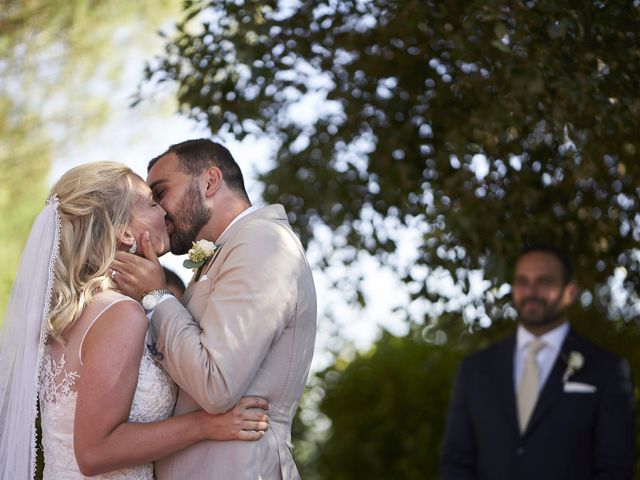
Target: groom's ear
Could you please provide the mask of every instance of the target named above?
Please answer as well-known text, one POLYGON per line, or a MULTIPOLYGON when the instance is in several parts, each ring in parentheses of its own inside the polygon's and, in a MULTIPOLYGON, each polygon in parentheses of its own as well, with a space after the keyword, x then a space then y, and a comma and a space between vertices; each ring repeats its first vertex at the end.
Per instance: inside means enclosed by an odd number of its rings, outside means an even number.
POLYGON ((206 174, 205 178, 206 180, 205 191, 204 193, 206 199, 212 196, 219 190, 223 183, 223 178, 221 170, 219 168, 214 166, 209 168, 205 173, 206 174))

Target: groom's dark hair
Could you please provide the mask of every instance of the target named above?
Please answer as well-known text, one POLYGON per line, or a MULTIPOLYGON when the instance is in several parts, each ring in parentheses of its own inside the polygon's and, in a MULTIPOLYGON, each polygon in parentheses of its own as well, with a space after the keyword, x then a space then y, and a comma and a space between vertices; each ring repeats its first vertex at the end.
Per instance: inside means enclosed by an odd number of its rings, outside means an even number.
POLYGON ((571 261, 565 250, 553 244, 542 242, 538 243, 526 243, 520 251, 515 260, 514 266, 520 258, 529 253, 538 252, 546 253, 554 256, 558 259, 562 266, 563 272, 563 280, 566 286, 573 278, 573 270, 571 261))
POLYGON ((163 153, 154 158, 148 163, 148 173, 158 160, 170 153, 175 153, 184 172, 193 177, 200 175, 203 171, 213 166, 219 168, 226 184, 231 190, 245 197, 247 201, 249 200, 245 187, 242 173, 239 166, 227 148, 220 144, 204 138, 185 141, 172 145, 163 153))

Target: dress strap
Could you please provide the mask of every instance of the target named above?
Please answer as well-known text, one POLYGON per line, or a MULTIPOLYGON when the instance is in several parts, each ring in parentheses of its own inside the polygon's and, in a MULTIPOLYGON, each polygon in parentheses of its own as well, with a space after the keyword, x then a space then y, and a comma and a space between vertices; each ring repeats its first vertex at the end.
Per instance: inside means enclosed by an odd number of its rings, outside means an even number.
POLYGON ((78 353, 78 357, 80 361, 80 365, 83 366, 82 355, 82 347, 86 336, 89 331, 93 326, 98 319, 110 308, 114 305, 125 301, 129 301, 133 302, 140 307, 144 314, 144 310, 138 302, 131 298, 124 296, 120 297, 122 298, 118 298, 107 305, 99 312, 91 322, 85 331, 80 342, 78 353))

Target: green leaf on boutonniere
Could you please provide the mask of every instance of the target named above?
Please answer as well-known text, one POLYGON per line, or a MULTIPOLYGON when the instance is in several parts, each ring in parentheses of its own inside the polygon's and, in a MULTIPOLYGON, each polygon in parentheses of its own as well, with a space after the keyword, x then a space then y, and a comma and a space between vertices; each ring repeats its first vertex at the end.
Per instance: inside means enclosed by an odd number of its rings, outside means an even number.
POLYGON ((192 269, 196 269, 201 267, 206 262, 202 261, 198 262, 194 262, 188 259, 184 260, 183 265, 185 268, 192 269))
POLYGON ((184 267, 192 269, 199 268, 207 262, 214 254, 217 248, 217 246, 212 242, 202 239, 197 242, 192 242, 192 247, 188 252, 188 258, 183 263, 184 267))

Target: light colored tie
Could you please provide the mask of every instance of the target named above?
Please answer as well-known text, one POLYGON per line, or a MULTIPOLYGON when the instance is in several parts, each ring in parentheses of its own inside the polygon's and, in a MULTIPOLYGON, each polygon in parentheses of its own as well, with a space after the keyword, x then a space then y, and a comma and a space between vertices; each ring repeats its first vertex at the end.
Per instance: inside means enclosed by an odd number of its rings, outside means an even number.
POLYGON ((520 431, 524 432, 534 409, 539 393, 539 371, 536 359, 536 354, 546 345, 541 339, 535 339, 529 343, 526 349, 527 356, 524 363, 523 370, 517 397, 520 431))

